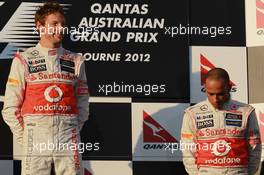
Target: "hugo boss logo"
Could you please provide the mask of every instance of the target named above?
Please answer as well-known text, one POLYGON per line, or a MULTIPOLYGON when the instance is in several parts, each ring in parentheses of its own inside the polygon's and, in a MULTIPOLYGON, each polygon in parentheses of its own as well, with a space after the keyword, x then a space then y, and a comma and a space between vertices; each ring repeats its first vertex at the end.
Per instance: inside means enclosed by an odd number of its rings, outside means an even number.
POLYGON ((197 128, 198 129, 206 128, 211 127, 215 126, 214 125, 214 121, 212 120, 203 120, 205 121, 200 121, 196 122, 197 128))

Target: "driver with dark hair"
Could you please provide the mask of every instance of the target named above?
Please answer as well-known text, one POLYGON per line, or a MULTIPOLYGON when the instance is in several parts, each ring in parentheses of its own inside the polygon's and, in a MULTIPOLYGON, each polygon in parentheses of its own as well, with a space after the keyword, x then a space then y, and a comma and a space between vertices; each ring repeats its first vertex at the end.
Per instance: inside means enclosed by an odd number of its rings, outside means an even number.
POLYGON ((183 161, 186 171, 191 175, 253 175, 258 171, 261 155, 261 144, 258 124, 254 108, 252 106, 235 101, 230 98, 230 93, 231 85, 228 73, 223 68, 213 68, 206 75, 205 87, 207 98, 208 99, 190 107, 185 110, 181 132, 181 136, 182 142, 189 148, 183 150, 183 161))

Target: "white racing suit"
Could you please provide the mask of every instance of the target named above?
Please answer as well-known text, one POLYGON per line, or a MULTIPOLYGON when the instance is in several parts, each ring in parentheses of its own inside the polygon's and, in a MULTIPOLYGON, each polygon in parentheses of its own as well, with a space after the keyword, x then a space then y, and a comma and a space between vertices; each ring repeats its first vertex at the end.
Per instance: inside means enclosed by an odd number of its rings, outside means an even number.
POLYGON ((208 100, 206 100, 188 108, 185 111, 181 133, 181 141, 185 146, 182 147, 183 157, 183 161, 186 171, 191 175, 252 175, 256 173, 260 164, 261 152, 261 146, 260 135, 256 115, 253 107, 236 101, 230 100, 225 104, 222 110, 215 109, 208 100))
POLYGON ((24 52, 16 54, 13 60, 6 88, 3 111, 2 112, 4 119, 11 129, 18 143, 23 144, 22 163, 22 175, 36 175, 49 174, 51 169, 51 163, 54 163, 56 174, 72 175, 83 173, 81 161, 82 159, 77 148, 80 141, 80 131, 89 114, 88 101, 89 96, 85 70, 85 63, 83 57, 62 48, 52 49, 45 48, 38 44, 34 47, 30 48, 24 52))

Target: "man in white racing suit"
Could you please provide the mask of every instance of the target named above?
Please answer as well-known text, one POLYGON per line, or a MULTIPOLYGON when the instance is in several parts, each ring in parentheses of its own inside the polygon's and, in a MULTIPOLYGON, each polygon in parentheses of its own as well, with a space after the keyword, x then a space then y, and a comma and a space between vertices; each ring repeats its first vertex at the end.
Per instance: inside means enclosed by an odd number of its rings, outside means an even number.
POLYGON ((75 174, 83 174, 81 155, 78 150, 78 143, 80 143, 80 131, 85 123, 88 119, 89 111, 89 105, 88 100, 89 96, 86 78, 84 58, 77 54, 62 48, 61 43, 63 35, 57 28, 64 26, 64 16, 61 5, 55 3, 45 3, 37 12, 35 17, 36 21, 36 25, 40 32, 48 26, 56 28, 56 32, 51 34, 43 33, 40 37, 40 42, 34 47, 28 49, 21 53, 17 53, 13 60, 6 88, 3 111, 2 112, 4 119, 11 129, 18 143, 23 144, 22 165, 22 175, 35 175, 50 174, 52 162, 53 163, 56 174, 72 175, 75 174))
POLYGON ((208 99, 190 107, 185 110, 181 132, 182 143, 184 143, 183 156, 183 161, 186 171, 191 175, 252 175, 256 173, 260 164, 261 152, 261 144, 258 124, 254 108, 249 105, 235 101, 230 98, 230 91, 231 87, 228 73, 223 68, 214 68, 209 71, 206 76, 205 86, 207 98, 208 99))

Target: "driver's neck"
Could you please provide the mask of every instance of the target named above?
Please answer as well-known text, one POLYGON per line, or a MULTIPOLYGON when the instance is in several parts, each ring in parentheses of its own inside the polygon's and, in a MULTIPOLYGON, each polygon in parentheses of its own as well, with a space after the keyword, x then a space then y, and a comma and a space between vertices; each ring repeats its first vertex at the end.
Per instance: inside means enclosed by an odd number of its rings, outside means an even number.
POLYGON ((44 38, 41 38, 39 42, 41 45, 43 47, 51 49, 58 48, 60 47, 61 43, 53 43, 48 40, 44 38))

